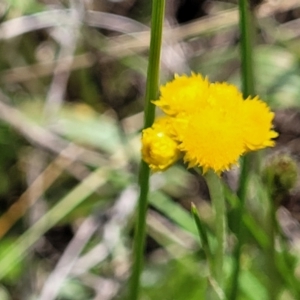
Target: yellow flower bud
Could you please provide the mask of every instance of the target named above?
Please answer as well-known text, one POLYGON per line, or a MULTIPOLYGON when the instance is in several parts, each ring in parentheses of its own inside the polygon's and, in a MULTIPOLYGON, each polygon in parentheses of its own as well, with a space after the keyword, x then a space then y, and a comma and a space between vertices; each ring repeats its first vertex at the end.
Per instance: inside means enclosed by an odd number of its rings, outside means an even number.
POLYGON ((142 157, 144 161, 148 164, 152 171, 156 172, 165 170, 176 162, 180 157, 180 152, 178 149, 178 145, 177 141, 173 139, 170 133, 170 128, 168 124, 167 117, 157 120, 152 127, 147 129, 143 130, 142 137, 142 157))

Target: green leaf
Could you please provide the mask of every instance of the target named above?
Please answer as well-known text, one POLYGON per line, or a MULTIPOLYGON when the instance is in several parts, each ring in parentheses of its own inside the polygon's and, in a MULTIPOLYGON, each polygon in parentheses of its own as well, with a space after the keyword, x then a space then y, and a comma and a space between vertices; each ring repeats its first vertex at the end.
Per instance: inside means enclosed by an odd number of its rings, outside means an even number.
POLYGON ((155 191, 150 193, 149 198, 149 203, 158 210, 163 213, 169 218, 177 224, 183 229, 187 231, 196 236, 199 236, 193 219, 190 214, 182 207, 176 203, 170 198, 165 194, 159 191, 155 191))

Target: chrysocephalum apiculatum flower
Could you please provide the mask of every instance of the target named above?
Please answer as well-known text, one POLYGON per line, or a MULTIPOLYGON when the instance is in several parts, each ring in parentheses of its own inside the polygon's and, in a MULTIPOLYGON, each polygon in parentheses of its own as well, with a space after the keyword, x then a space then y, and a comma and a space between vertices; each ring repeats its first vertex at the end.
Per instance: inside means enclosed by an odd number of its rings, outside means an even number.
POLYGON ((205 79, 199 74, 191 73, 193 74, 189 77, 186 75, 179 76, 175 74, 175 79, 165 85, 160 87, 160 98, 156 101, 154 101, 154 104, 162 109, 167 115, 171 116, 175 116, 179 113, 193 111, 196 107, 201 106, 202 99, 206 99, 208 95, 209 83, 207 79, 205 79))
POLYGON ((245 145, 247 151, 250 151, 262 149, 266 147, 272 147, 276 144, 272 139, 278 136, 278 133, 271 129, 272 121, 274 117, 274 113, 270 111, 270 110, 266 103, 262 101, 257 97, 253 98, 254 99, 248 98, 243 102, 243 111, 244 121, 243 126, 245 145))
POLYGON ((233 85, 226 83, 211 83, 200 75, 192 73, 190 77, 185 75, 181 76, 176 75, 174 80, 161 87, 161 97, 153 103, 161 108, 167 115, 165 124, 158 125, 156 121, 150 129, 144 130, 142 140, 143 148, 142 152, 143 158, 153 171, 164 170, 177 160, 179 156, 178 151, 182 152, 189 167, 201 166, 205 173, 209 168, 219 174, 223 171, 228 170, 232 165, 237 164, 240 156, 247 152, 273 146, 275 142, 271 139, 278 135, 272 129, 272 122, 274 115, 266 104, 257 97, 244 100, 240 91, 233 85), (174 160, 169 156, 171 152, 162 151, 164 142, 166 147, 176 144, 177 151, 174 151, 174 160), (157 137, 162 135, 158 133, 158 126, 160 133, 165 126, 166 135, 158 141, 157 137), (168 164, 163 159, 167 157, 168 164), (158 163, 161 159, 162 163, 158 163))
POLYGON ((158 118, 150 128, 143 130, 142 137, 142 156, 144 160, 154 172, 159 171, 164 171, 173 164, 180 158, 181 154, 178 148, 178 142, 174 139, 170 122, 171 117, 166 116, 158 118))

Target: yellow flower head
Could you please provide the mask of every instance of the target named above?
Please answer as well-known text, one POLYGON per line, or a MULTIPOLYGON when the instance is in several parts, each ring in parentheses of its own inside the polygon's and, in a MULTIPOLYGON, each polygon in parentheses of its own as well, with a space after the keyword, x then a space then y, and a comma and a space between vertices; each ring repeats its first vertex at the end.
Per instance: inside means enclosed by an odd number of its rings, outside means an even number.
POLYGON ((186 75, 179 76, 175 74, 175 79, 160 88, 160 97, 158 101, 154 101, 155 105, 159 107, 168 115, 172 116, 176 116, 178 113, 194 111, 196 107, 201 107, 201 100, 207 98, 208 94, 209 83, 208 80, 203 78, 200 74, 193 74, 189 77, 186 75))
POLYGON ((243 132, 240 125, 241 121, 242 100, 241 95, 229 86, 221 84, 215 84, 211 90, 206 105, 203 105, 203 108, 193 114, 178 116, 177 120, 174 124, 176 134, 180 143, 179 149, 185 153, 184 160, 189 163, 189 167, 197 166, 201 166, 204 173, 209 169, 213 169, 218 174, 225 170, 228 170, 232 165, 237 163, 239 158, 244 152, 245 148, 243 138, 243 132), (224 95, 231 94, 232 98, 228 98, 228 105, 226 105, 226 97, 222 99, 219 87, 224 89, 224 95), (231 93, 231 88, 234 93, 231 93))
POLYGON ((200 75, 192 73, 191 77, 185 76, 175 76, 174 80, 161 87, 161 97, 155 102, 168 116, 162 121, 157 121, 152 128, 143 131, 143 157, 153 170, 163 170, 176 161, 180 157, 179 150, 183 153, 184 159, 191 167, 200 165, 205 173, 210 168, 219 174, 223 171, 229 169, 232 165, 237 164, 240 156, 247 152, 274 146, 273 138, 277 136, 276 132, 272 130, 272 122, 274 115, 266 104, 257 97, 253 99, 249 98, 244 100, 240 91, 233 85, 226 83, 210 83, 200 75))
POLYGON ((142 137, 142 156, 144 161, 148 164, 152 171, 161 171, 165 170, 173 164, 180 158, 181 154, 178 148, 178 143, 172 136, 172 130, 171 126, 169 122, 169 117, 163 117, 156 120, 152 127, 143 130, 142 137))
POLYGON ((244 121, 243 127, 244 133, 244 138, 246 151, 252 151, 262 149, 266 147, 273 147, 275 143, 272 139, 277 137, 278 133, 272 130, 272 122, 274 117, 274 113, 270 111, 269 107, 262 101, 257 97, 253 99, 249 98, 244 101, 243 105, 244 113, 243 111, 244 121))

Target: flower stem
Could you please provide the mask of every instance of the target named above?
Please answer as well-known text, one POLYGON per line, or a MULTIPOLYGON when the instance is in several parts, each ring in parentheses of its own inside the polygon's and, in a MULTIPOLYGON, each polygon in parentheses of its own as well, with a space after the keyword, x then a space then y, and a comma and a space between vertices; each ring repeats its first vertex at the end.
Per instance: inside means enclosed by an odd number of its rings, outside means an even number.
POLYGON ((254 30, 253 32, 254 24, 254 17, 252 12, 250 8, 250 0, 239 0, 239 13, 240 19, 239 23, 240 29, 240 40, 241 38, 240 44, 241 64, 242 86, 243 93, 244 99, 250 95, 254 96, 254 83, 253 60, 253 50, 254 30))
POLYGON ((278 275, 276 265, 275 263, 276 259, 275 247, 276 223, 277 225, 276 216, 276 210, 269 193, 268 197, 269 203, 269 204, 267 220, 268 224, 269 246, 267 249, 266 254, 266 274, 268 278, 268 282, 267 287, 269 299, 270 300, 276 299, 279 292, 278 288, 277 287, 279 286, 280 282, 278 282, 278 275))
MULTIPOLYGON (((249 0, 239 0, 239 10, 240 22, 239 22, 241 37, 240 46, 241 64, 242 89, 244 98, 246 98, 250 95, 254 96, 254 84, 253 61, 253 44, 254 36, 253 28, 254 24, 253 20, 254 16, 250 8, 250 4, 249 0)), ((238 192, 237 192, 240 202, 236 213, 237 243, 234 255, 234 265, 229 294, 229 299, 234 300, 237 298, 238 288, 238 281, 240 270, 241 251, 243 243, 243 234, 244 232, 242 219, 243 219, 247 187, 248 176, 250 169, 250 163, 253 158, 249 155, 242 158, 241 165, 241 171, 238 192)))
POLYGON ((150 101, 157 99, 159 91, 159 77, 160 61, 162 40, 162 36, 164 16, 165 4, 165 0, 152 0, 152 8, 151 33, 149 55, 148 67, 146 89, 146 100, 144 112, 144 128, 150 127, 154 121, 155 115, 155 105, 150 101))
POLYGON ((242 223, 245 207, 246 192, 247 182, 247 175, 249 171, 250 162, 249 161, 251 157, 247 156, 242 159, 241 166, 240 182, 239 186, 238 193, 239 204, 236 210, 236 227, 237 233, 236 231, 237 244, 234 251, 234 263, 230 289, 229 292, 229 299, 233 300, 237 299, 238 289, 238 281, 240 272, 240 268, 241 252, 244 241, 243 235, 244 231, 244 226, 243 221, 242 223))
MULTIPOLYGON (((162 36, 164 14, 165 4, 165 0, 152 0, 152 7, 151 32, 147 80, 145 101, 146 99, 144 114, 144 128, 150 127, 154 121, 155 115, 155 106, 150 101, 157 98, 159 89, 159 77, 160 59, 162 36)), ((148 166, 145 162, 141 161, 140 167, 139 178, 140 193, 138 201, 137 212, 137 218, 135 228, 135 232, 133 248, 133 259, 132 272, 130 280, 129 293, 128 300, 137 300, 139 296, 140 286, 140 277, 143 267, 144 249, 146 230, 146 216, 148 204, 148 198, 150 171, 148 166)))
POLYGON ((191 204, 191 212, 198 230, 199 235, 201 244, 205 254, 207 260, 210 267, 211 270, 212 268, 213 256, 211 252, 209 241, 206 229, 204 225, 199 216, 199 214, 197 208, 193 202, 191 204))
POLYGON ((213 276, 217 283, 220 289, 223 290, 224 280, 224 275, 223 270, 225 251, 226 233, 226 229, 225 214, 226 216, 225 202, 223 188, 220 177, 217 174, 210 170, 204 176, 206 180, 209 190, 210 195, 215 212, 216 236, 218 246, 215 257, 214 265, 213 276))

